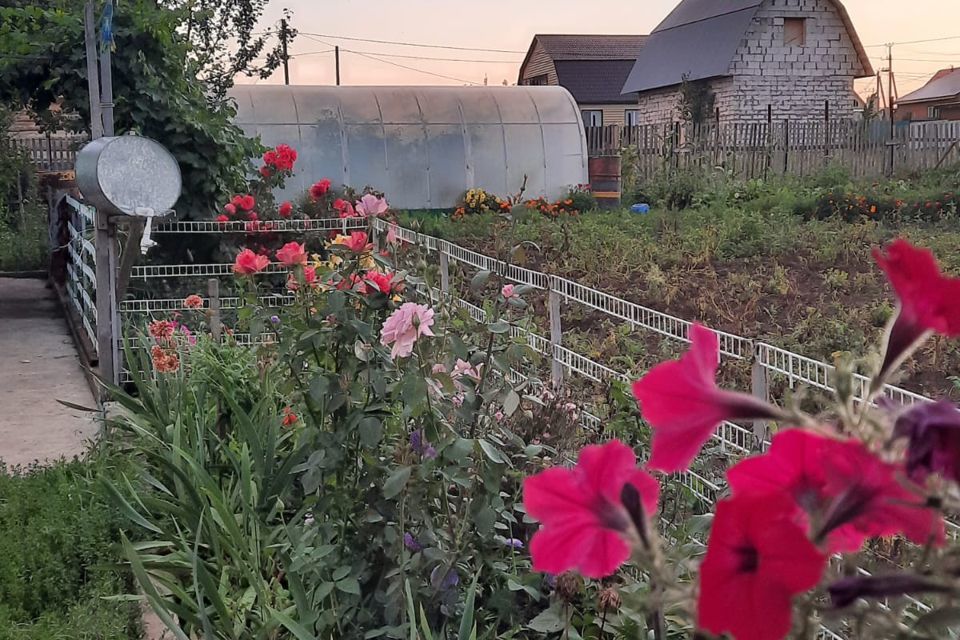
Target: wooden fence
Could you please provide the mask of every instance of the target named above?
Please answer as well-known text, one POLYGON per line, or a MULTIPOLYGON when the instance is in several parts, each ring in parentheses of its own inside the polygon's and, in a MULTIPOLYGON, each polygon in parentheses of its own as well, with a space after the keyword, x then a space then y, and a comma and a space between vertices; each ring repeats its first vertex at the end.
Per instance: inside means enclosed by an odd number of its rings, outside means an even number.
POLYGON ((77 151, 87 139, 87 135, 79 134, 33 134, 25 136, 14 137, 15 143, 27 152, 39 172, 62 172, 73 171, 77 151))
POLYGON ((590 156, 615 155, 628 150, 639 177, 648 177, 665 169, 704 168, 721 168, 743 178, 761 178, 778 174, 809 175, 830 164, 845 166, 854 177, 874 177, 905 170, 926 170, 960 161, 960 122, 898 123, 892 132, 889 122, 824 121, 802 122, 729 123, 696 125, 672 123, 621 128, 617 125, 586 128, 586 135, 590 156))

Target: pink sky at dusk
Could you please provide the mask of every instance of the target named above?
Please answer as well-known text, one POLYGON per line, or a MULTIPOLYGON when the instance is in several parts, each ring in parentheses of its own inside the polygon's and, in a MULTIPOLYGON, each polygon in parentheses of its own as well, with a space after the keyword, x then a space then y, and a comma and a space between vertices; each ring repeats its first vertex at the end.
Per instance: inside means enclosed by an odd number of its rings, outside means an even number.
MULTIPOLYGON (((284 6, 294 11, 293 25, 303 33, 525 52, 535 33, 648 33, 680 0, 402 0, 273 0, 262 24, 265 29, 278 20, 284 6)), ((340 44, 342 84, 446 84, 483 83, 486 75, 490 84, 515 83, 523 54, 420 48, 301 35, 292 46, 291 77, 292 84, 334 84, 334 59, 331 45, 340 44), (444 78, 394 66, 398 64, 456 79, 444 78), (416 57, 464 59, 469 61, 424 60, 416 57), (372 59, 363 55, 384 58, 387 62, 372 59), (384 55, 414 56, 405 58, 384 55)), ((885 67, 886 48, 881 43, 955 37, 938 42, 899 45, 894 48, 894 66, 901 95, 922 85, 935 70, 960 64, 960 3, 956 0, 846 0, 845 4, 876 68, 885 67)), ((876 82, 868 80, 857 83, 862 94, 871 92, 876 82)), ((281 83, 283 74, 279 73, 265 82, 281 83)))

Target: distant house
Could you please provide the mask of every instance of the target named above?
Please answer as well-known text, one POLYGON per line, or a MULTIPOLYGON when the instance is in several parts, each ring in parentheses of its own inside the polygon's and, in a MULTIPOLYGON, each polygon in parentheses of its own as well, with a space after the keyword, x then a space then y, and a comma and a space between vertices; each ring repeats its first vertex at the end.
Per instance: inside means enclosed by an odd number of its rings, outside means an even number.
POLYGON ((764 121, 769 115, 776 119, 810 120, 824 117, 825 103, 829 103, 830 118, 852 118, 856 103, 851 99, 854 79, 873 75, 871 63, 844 7, 838 0, 683 0, 649 36, 622 90, 626 94, 638 94, 639 122, 650 123, 678 120, 679 89, 684 79, 705 85, 714 102, 711 115, 725 121, 764 121))
POLYGON ((647 37, 642 35, 536 35, 520 69, 518 85, 560 85, 569 90, 580 107, 585 126, 636 124, 637 115, 636 95, 622 95, 622 88, 647 37))
POLYGON ((949 68, 939 71, 921 88, 900 98, 896 104, 895 118, 902 120, 922 121, 927 120, 960 120, 960 69, 949 68))

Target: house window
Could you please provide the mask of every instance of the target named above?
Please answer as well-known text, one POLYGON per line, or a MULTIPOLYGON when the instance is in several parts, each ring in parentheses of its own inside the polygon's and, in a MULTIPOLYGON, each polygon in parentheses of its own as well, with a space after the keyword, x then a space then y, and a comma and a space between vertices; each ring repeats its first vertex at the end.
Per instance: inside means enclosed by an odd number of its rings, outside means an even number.
POLYGON ((928 119, 937 120, 941 118, 941 108, 938 106, 928 106, 928 119))
POLYGON ((802 18, 784 18, 784 46, 804 47, 806 43, 806 19, 802 18))
POLYGON ((603 127, 603 114, 602 110, 596 109, 589 109, 587 110, 583 110, 581 111, 584 127, 603 127))
POLYGON ((544 86, 548 85, 548 77, 546 74, 535 76, 524 79, 524 84, 528 86, 544 86))
POLYGON ((639 109, 626 109, 625 112, 625 126, 630 127, 635 127, 639 125, 639 109))

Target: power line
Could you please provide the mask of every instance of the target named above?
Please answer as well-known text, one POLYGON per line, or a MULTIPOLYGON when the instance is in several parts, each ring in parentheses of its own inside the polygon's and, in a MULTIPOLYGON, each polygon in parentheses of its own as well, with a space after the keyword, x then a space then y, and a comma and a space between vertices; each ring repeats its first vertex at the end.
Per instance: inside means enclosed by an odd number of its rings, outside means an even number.
POLYGON ((291 59, 307 56, 318 55, 331 53, 335 50, 333 48, 324 50, 307 52, 296 54, 289 55, 291 59))
POLYGON ((407 42, 382 40, 343 36, 299 32, 300 35, 353 41, 357 41, 400 46, 443 49, 466 51, 521 54, 525 54, 527 51, 484 48, 478 48, 407 42))
POLYGON ((932 42, 937 42, 960 39, 960 35, 955 36, 950 36, 937 38, 899 42, 878 44, 864 45, 868 48, 885 47, 891 44, 895 46, 927 43, 932 42))
MULTIPOLYGON (((430 61, 463 62, 472 63, 503 64, 517 64, 522 61, 516 60, 491 60, 424 56, 398 54, 375 51, 348 50, 354 53, 380 56, 390 58, 397 58, 430 61)), ((315 42, 330 46, 334 46, 329 43, 307 34, 300 34, 315 42)), ((344 51, 349 51, 345 48, 344 51)))
POLYGON ((445 75, 405 65, 364 53, 347 49, 341 49, 341 51, 352 53, 360 56, 408 70, 446 79, 467 84, 478 85, 479 83, 472 81, 445 75))

